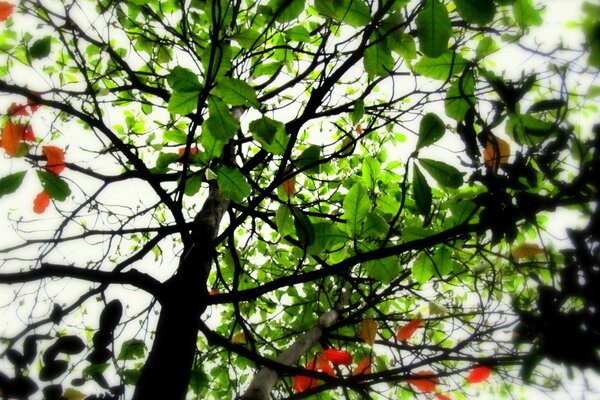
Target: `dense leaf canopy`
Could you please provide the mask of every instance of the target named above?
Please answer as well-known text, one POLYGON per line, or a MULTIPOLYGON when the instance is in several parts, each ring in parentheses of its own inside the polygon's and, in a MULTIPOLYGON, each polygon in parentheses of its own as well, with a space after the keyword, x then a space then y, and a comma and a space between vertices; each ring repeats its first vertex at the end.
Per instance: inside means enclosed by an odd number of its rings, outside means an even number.
POLYGON ((600 283, 598 177, 600 173, 600 124, 593 128, 600 62, 600 6, 584 2, 582 20, 570 22, 577 44, 538 41, 545 27, 544 3, 531 0, 147 0, 58 1, 22 0, 16 5, 0 0, 0 77, 1 109, 0 212, 9 231, 0 233, 0 298, 3 307, 0 348, 0 396, 15 398, 78 399, 113 398, 230 398, 467 399, 486 393, 501 399, 525 383, 553 389, 562 381, 555 364, 600 371, 600 306, 594 292, 600 283), (553 243, 553 218, 571 218, 567 244, 553 243))

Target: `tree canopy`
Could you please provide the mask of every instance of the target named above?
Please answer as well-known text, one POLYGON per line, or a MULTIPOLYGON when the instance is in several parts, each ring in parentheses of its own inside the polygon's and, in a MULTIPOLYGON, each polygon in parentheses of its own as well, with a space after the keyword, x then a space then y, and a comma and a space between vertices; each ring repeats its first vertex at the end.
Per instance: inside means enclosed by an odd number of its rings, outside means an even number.
POLYGON ((485 391, 495 398, 509 397, 526 383, 552 389, 562 382, 555 365, 600 371, 600 305, 594 292, 600 284, 600 208, 598 193, 600 125, 592 126, 600 85, 600 5, 584 1, 581 19, 570 23, 580 42, 566 43, 535 36, 545 25, 544 3, 531 0, 79 0, 61 1, 23 0, 16 4, 0 0, 0 106, 1 110, 0 211, 8 231, 0 242, 0 297, 3 313, 0 331, 0 397, 21 399, 184 398, 469 399, 485 391), (556 245, 550 225, 564 214, 581 223, 567 223, 568 244, 556 245))

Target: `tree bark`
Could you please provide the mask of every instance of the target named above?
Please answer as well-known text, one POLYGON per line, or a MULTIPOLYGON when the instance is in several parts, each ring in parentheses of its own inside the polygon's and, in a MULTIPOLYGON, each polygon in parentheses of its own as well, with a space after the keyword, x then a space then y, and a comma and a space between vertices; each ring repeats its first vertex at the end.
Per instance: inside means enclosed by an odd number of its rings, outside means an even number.
POLYGON ((217 236, 220 222, 229 204, 221 195, 215 183, 210 186, 208 197, 195 219, 190 241, 184 247, 184 251, 177 273, 164 284, 164 290, 158 299, 161 305, 161 309, 153 344, 147 360, 141 371, 132 400, 164 399, 184 400, 187 393, 192 366, 196 350, 199 317, 206 308, 208 293, 206 282, 210 270, 215 249, 213 240, 217 236))

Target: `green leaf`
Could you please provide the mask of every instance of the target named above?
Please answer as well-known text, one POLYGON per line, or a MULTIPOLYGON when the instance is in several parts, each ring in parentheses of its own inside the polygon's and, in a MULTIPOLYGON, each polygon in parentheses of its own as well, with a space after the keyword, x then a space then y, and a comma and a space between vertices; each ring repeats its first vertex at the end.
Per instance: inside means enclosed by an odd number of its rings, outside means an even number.
POLYGON ((462 74, 460 78, 455 79, 447 92, 445 100, 445 111, 447 116, 461 122, 464 120, 466 114, 470 107, 476 103, 476 99, 474 95, 475 89, 475 82, 473 72, 469 70, 462 74))
POLYGON ((294 218, 294 223, 297 235, 299 240, 307 247, 314 243, 315 239, 315 231, 313 226, 309 218, 299 209, 290 205, 290 210, 294 218))
POLYGON ((305 42, 309 42, 313 39, 308 30, 304 27, 300 25, 297 25, 285 31, 286 35, 290 41, 305 42))
POLYGON ((352 112, 351 111, 350 116, 352 123, 353 124, 357 124, 361 120, 364 115, 365 110, 364 106, 364 102, 362 99, 358 99, 354 102, 354 106, 352 112))
POLYGON ((477 47, 476 52, 476 60, 480 60, 497 51, 499 47, 492 37, 487 36, 482 38, 477 47))
POLYGON ((377 180, 381 177, 381 165, 378 160, 370 157, 364 157, 362 165, 362 179, 365 184, 370 188, 375 188, 377 184, 377 180))
POLYGON ((199 192, 201 185, 202 181, 202 177, 198 174, 194 174, 196 175, 188 176, 185 183, 185 185, 184 194, 188 196, 192 196, 199 192))
POLYGON ((189 69, 178 66, 176 66, 167 77, 167 81, 173 90, 177 92, 198 92, 202 89, 202 85, 199 83, 197 75, 189 69))
POLYGON ((448 50, 447 52, 436 58, 423 57, 413 65, 413 69, 415 73, 434 79, 445 81, 454 75, 461 73, 465 67, 465 60, 457 53, 448 50))
POLYGON ((483 25, 490 23, 493 19, 496 12, 496 8, 493 0, 454 0, 459 15, 467 22, 483 25))
POLYGON ((29 49, 29 52, 32 58, 37 59, 41 59, 46 57, 50 54, 51 48, 51 43, 52 39, 49 35, 45 37, 37 40, 33 43, 29 49))
POLYGON ((326 16, 346 23, 354 27, 361 27, 366 25, 370 22, 371 18, 369 7, 364 0, 315 0, 315 7, 318 12, 326 16))
POLYGON ((362 228, 361 237, 374 238, 384 238, 387 233, 389 229, 389 225, 380 215, 373 211, 370 211, 367 215, 362 228))
POLYGON ((371 80, 375 76, 388 76, 393 69, 395 63, 390 50, 387 46, 385 41, 380 41, 373 44, 369 44, 369 46, 364 52, 364 56, 363 61, 365 70, 371 80))
POLYGON ((173 142, 179 144, 186 144, 187 140, 187 136, 184 132, 177 130, 171 130, 163 132, 163 143, 173 142))
POLYGON ((207 163, 213 159, 221 156, 222 152, 227 141, 215 138, 209 131, 203 131, 201 137, 201 144, 205 151, 201 156, 202 160, 207 163))
POLYGON ((172 93, 168 103, 168 110, 171 114, 175 114, 186 115, 191 113, 197 108, 198 102, 199 91, 193 92, 195 91, 186 92, 188 91, 176 92, 178 91, 172 93))
POLYGON ((452 33, 452 29, 450 19, 445 5, 438 0, 426 0, 425 4, 416 19, 417 35, 419 42, 419 48, 424 55, 433 58, 440 56, 448 50, 448 43, 452 33))
POLYGON ((285 130, 285 126, 282 122, 274 120, 265 116, 262 117, 249 123, 249 129, 254 139, 258 141, 265 150, 273 154, 279 155, 283 155, 288 144, 289 138, 285 130))
POLYGON ((422 284, 427 282, 433 275, 435 270, 434 266, 430 258, 426 253, 422 252, 417 258, 414 262, 411 271, 412 275, 416 281, 422 284))
MULTIPOLYGON (((295 161, 296 166, 299 168, 303 168, 317 162, 321 159, 321 147, 317 145, 311 145, 303 151, 299 157, 295 161)), ((305 174, 312 173, 320 173, 320 164, 311 167, 304 171, 305 174)))
POLYGON ((22 171, 16 173, 10 174, 1 178, 0 179, 0 197, 15 192, 19 188, 23 181, 26 171, 22 171))
POLYGON ((417 57, 416 46, 414 39, 409 33, 401 32, 388 38, 388 46, 391 50, 395 52, 407 61, 411 61, 417 57))
POLYGON ((277 229, 281 237, 283 237, 292 233, 295 231, 294 219, 290 207, 286 204, 281 204, 276 212, 275 220, 277 227, 277 229))
POLYGON ((218 187, 221 193, 226 199, 231 200, 237 203, 242 203, 246 197, 250 195, 251 191, 251 187, 247 182, 245 178, 239 169, 235 169, 222 165, 216 170, 218 187))
POLYGON ((417 208, 420 214, 427 216, 430 212, 431 207, 432 203, 432 196, 431 189, 428 184, 425 177, 423 175, 417 165, 413 165, 413 180, 412 180, 414 200, 417 208))
POLYGON ((239 128, 239 124, 229 110, 228 106, 218 97, 209 95, 208 98, 209 118, 206 119, 202 125, 203 131, 206 130, 217 139, 226 141, 234 137, 239 128))
POLYGON ((442 245, 435 250, 432 260, 435 272, 441 277, 446 276, 454 271, 454 267, 455 263, 451 257, 451 253, 450 249, 446 246, 442 245))
POLYGON ((367 274, 370 278, 385 284, 389 283, 399 275, 402 269, 400 264, 398 258, 394 256, 390 256, 385 258, 373 260, 368 261, 364 263, 366 270, 367 274))
POLYGON ((436 114, 432 113, 427 113, 421 120, 419 127, 419 131, 416 149, 417 150, 430 145, 436 142, 444 135, 445 131, 445 127, 443 122, 436 114))
POLYGON ((215 92, 226 104, 236 106, 236 105, 243 106, 248 105, 256 108, 260 108, 260 104, 257 99, 255 90, 247 83, 241 80, 227 77, 224 77, 219 80, 215 89, 215 92))
POLYGON ((162 172, 167 171, 166 170, 171 163, 179 161, 181 157, 179 154, 170 152, 168 153, 164 153, 160 152, 157 158, 155 169, 159 172, 162 172))
POLYGON ((64 201, 71 192, 70 188, 66 182, 54 173, 38 170, 40 171, 36 171, 39 180, 45 192, 53 199, 59 201, 64 201))
POLYGON ((336 249, 348 240, 348 236, 335 225, 328 222, 320 222, 313 225, 315 233, 315 241, 311 249, 311 254, 318 254, 323 253, 323 250, 328 250, 330 251, 336 249))
POLYGON ((360 232, 362 223, 366 217, 371 208, 371 202, 365 189, 361 183, 356 183, 349 191, 343 201, 344 211, 344 218, 346 221, 346 231, 353 236, 360 232))
POLYGON ((132 339, 125 341, 122 345, 118 356, 118 360, 131 360, 143 358, 145 353, 145 342, 141 340, 137 339, 132 339))
POLYGON ((298 17, 305 8, 305 0, 271 0, 269 4, 273 12, 276 16, 275 20, 281 23, 288 22, 298 17))
POLYGON ((246 50, 250 50, 253 46, 260 42, 258 41, 261 34, 256 30, 251 28, 249 29, 244 29, 235 34, 230 37, 237 42, 241 47, 246 50))
POLYGON ((535 26, 539 26, 544 22, 539 11, 535 9, 531 1, 532 0, 516 0, 513 5, 513 12, 515 20, 520 27, 524 29, 532 25, 535 26))
POLYGON ((454 167, 443 162, 433 160, 429 159, 419 158, 420 165, 438 182, 438 184, 444 187, 457 188, 463 184, 463 176, 464 174, 454 167))

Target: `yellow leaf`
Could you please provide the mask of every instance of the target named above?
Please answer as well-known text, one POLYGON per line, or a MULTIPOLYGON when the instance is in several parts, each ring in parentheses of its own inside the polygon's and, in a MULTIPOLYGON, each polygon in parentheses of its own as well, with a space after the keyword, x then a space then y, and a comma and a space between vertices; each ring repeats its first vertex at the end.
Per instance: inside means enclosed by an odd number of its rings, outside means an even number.
POLYGON ((88 395, 86 395, 82 393, 77 390, 71 388, 67 388, 64 392, 62 397, 67 400, 82 400, 88 395))
POLYGON ((517 260, 522 258, 531 257, 539 254, 543 254, 545 251, 536 244, 534 243, 524 243, 513 249, 512 254, 513 259, 517 260))
POLYGON ((282 185, 284 193, 288 196, 288 198, 292 196, 295 192, 295 177, 293 176, 291 177, 285 181, 284 181, 282 185))
POLYGON ((372 345, 374 344, 377 331, 378 327, 378 323, 372 319, 365 319, 360 322, 358 337, 364 340, 367 344, 372 345))

